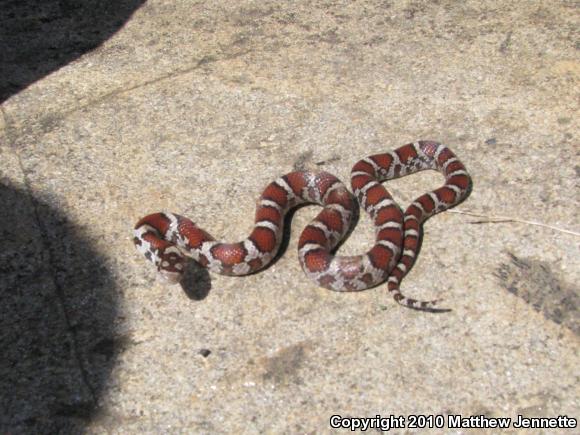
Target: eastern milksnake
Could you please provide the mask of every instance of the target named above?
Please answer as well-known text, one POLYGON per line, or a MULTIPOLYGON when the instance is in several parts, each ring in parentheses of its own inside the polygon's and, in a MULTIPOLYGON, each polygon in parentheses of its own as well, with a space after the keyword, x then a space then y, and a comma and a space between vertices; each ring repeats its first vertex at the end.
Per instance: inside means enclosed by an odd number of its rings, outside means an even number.
POLYGON ((134 242, 137 248, 149 261, 153 262, 162 276, 170 282, 179 282, 183 276, 185 256, 193 258, 196 262, 212 271, 226 275, 246 275, 257 271, 269 264, 281 245, 285 213, 299 204, 314 203, 323 206, 322 212, 303 230, 299 240, 299 259, 304 272, 321 286, 336 291, 358 291, 373 287, 388 280, 388 289, 398 303, 411 308, 433 309, 438 300, 420 301, 404 296, 399 289, 400 282, 414 264, 422 234, 422 223, 431 216, 456 205, 470 195, 471 179, 464 166, 447 146, 431 141, 420 141, 405 145, 391 152, 369 156, 356 163, 351 172, 352 195, 341 181, 327 172, 298 171, 286 174, 268 185, 258 200, 253 231, 246 240, 231 244, 218 241, 187 218, 173 213, 154 213, 143 218, 135 225, 134 242), (388 191, 379 183, 426 169, 439 170, 445 177, 445 185, 418 198, 403 213, 388 191), (335 256, 331 252, 343 239, 353 224, 357 208, 354 197, 375 222, 375 244, 365 255, 349 256, 335 256))

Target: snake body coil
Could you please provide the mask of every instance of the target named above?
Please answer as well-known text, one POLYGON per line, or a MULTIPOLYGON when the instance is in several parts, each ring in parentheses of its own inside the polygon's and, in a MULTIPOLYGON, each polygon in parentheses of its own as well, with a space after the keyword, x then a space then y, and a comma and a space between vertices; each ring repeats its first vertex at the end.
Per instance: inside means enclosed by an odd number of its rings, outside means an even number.
POLYGON ((228 275, 245 275, 262 269, 274 258, 281 244, 285 214, 292 208, 303 203, 319 204, 324 208, 303 231, 299 241, 299 259, 304 272, 321 286, 336 291, 357 291, 366 289, 388 281, 388 289, 398 303, 411 308, 432 309, 438 301, 420 301, 404 296, 399 289, 400 282, 414 264, 422 232, 422 224, 426 219, 463 201, 469 194, 471 179, 464 166, 447 146, 431 141, 421 141, 405 145, 391 152, 366 157, 355 164, 351 172, 352 195, 340 180, 326 172, 299 171, 286 174, 268 185, 258 200, 253 231, 245 240, 237 243, 225 243, 218 241, 187 218, 173 213, 155 213, 142 218, 135 226, 134 241, 138 250, 157 267, 162 276, 172 282, 178 282, 183 275, 185 256, 191 257, 201 265, 217 273, 228 275), (379 183, 427 169, 437 170, 445 176, 444 185, 417 198, 403 214, 388 191, 379 183), (355 198, 373 220, 376 234, 374 246, 365 254, 354 256, 335 256, 330 253, 343 239, 351 227, 356 209, 355 198))

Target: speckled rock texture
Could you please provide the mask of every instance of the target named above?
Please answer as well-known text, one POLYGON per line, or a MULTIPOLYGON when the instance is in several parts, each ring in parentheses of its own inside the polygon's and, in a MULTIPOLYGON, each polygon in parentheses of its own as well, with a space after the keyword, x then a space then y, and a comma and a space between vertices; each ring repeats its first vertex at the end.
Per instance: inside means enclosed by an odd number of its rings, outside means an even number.
MULTIPOLYGON (((332 414, 355 417, 426 415, 580 417, 579 211, 578 104, 579 98, 578 5, 571 1, 236 1, 123 1, 99 14, 103 1, 48 1, 43 3, 3 2, 0 18, 1 84, 0 143, 0 433, 329 433, 332 414), (285 254, 265 272, 242 278, 216 276, 192 266, 182 286, 165 286, 132 246, 132 227, 143 215, 164 209, 188 216, 216 237, 237 242, 252 228, 255 201, 265 184, 294 168, 325 169, 347 182, 351 166, 362 157, 392 149, 416 139, 434 139, 448 144, 467 166, 475 181, 470 199, 454 209, 479 216, 447 212, 427 221, 419 260, 401 286, 407 295, 427 299, 441 297, 451 313, 435 314, 412 311, 395 305, 383 286, 360 293, 340 294, 319 288, 302 274, 295 252, 300 229, 319 211, 315 206, 295 212, 285 254)), ((423 173, 388 182, 387 187, 403 206, 442 181, 437 173, 423 173)), ((365 215, 340 253, 360 254, 372 245, 373 229, 365 215)), ((461 428, 424 431, 461 433, 461 428)))

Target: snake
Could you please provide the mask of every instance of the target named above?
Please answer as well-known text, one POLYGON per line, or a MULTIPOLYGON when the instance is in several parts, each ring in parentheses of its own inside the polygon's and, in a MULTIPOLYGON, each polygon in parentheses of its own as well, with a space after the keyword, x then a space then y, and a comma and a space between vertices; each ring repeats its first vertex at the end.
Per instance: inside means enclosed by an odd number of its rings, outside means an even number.
POLYGON ((190 258, 210 271, 225 275, 239 276, 251 274, 267 267, 277 255, 283 238, 285 217, 290 210, 302 204, 318 204, 323 208, 301 233, 298 244, 299 261, 305 274, 320 286, 338 292, 362 291, 387 282, 387 289, 397 303, 409 308, 421 310, 437 310, 440 299, 422 301, 405 296, 400 289, 400 283, 413 266, 420 248, 423 234, 423 223, 429 218, 462 202, 471 192, 472 180, 464 165, 448 147, 438 142, 423 140, 404 145, 392 151, 365 157, 353 166, 350 176, 352 194, 336 176, 324 171, 295 171, 279 177, 266 187, 257 201, 254 226, 248 238, 236 243, 228 243, 217 240, 187 217, 168 212, 157 212, 141 218, 134 227, 134 245, 153 264, 162 278, 170 283, 179 283, 184 275, 186 258, 190 258), (437 170, 446 179, 442 186, 415 199, 404 212, 381 183, 424 170, 437 170), (363 255, 335 255, 335 251, 356 224, 359 207, 365 210, 373 221, 375 233, 375 242, 371 249, 363 255))

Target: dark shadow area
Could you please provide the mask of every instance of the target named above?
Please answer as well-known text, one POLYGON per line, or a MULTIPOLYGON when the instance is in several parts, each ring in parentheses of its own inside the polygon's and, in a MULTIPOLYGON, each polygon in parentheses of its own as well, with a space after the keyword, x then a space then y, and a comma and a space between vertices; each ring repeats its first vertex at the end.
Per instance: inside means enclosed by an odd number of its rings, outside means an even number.
POLYGON ((0 0, 0 104, 29 85, 97 47, 122 27, 136 9, 138 9, 146 0, 121 0, 117 1, 101 0, 0 0))
POLYGON ((99 404, 117 356, 126 344, 126 340, 115 335, 114 326, 118 313, 118 293, 104 258, 90 247, 94 245, 81 228, 74 225, 60 212, 51 206, 49 199, 31 195, 25 190, 15 187, 5 180, 0 180, 0 238, 2 242, 0 259, 0 433, 69 434, 82 433, 89 422, 97 416, 99 404))
POLYGON ((193 260, 187 261, 183 277, 180 283, 181 287, 189 299, 199 301, 205 299, 208 295, 211 289, 211 279, 208 270, 204 268, 193 260))
POLYGON ((554 265, 547 262, 525 257, 519 257, 511 252, 506 251, 509 261, 501 262, 494 274, 503 288, 509 292, 519 297, 549 320, 569 329, 576 335, 580 336, 580 294, 578 285, 565 280, 554 271, 554 265))

